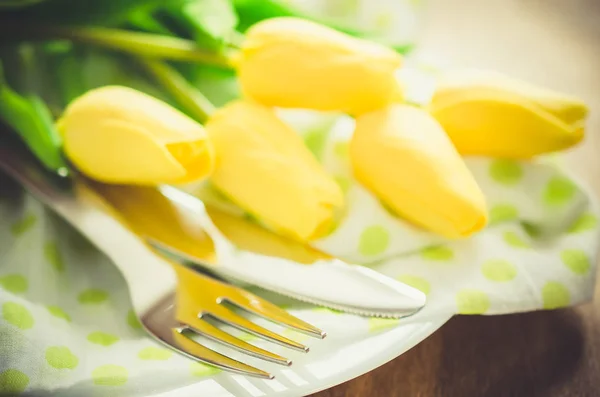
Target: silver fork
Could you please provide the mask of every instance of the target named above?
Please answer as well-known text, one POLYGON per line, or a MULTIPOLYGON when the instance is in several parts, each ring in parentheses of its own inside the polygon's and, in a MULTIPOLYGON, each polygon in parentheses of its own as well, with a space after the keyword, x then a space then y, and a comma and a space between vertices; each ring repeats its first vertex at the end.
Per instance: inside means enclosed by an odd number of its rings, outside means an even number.
POLYGON ((314 337, 324 338, 325 332, 293 316, 269 302, 237 287, 213 279, 181 265, 156 252, 120 223, 108 205, 92 190, 86 184, 78 182, 78 178, 62 178, 45 172, 34 158, 19 144, 8 145, 0 141, 0 168, 22 185, 37 198, 52 209, 79 231, 112 260, 126 279, 135 312, 148 333, 170 348, 188 357, 224 370, 244 375, 269 379, 274 377, 269 373, 226 356, 199 343, 190 337, 197 334, 243 353, 278 364, 291 365, 291 360, 246 342, 217 327, 214 323, 228 325, 275 343, 299 351, 308 352, 308 347, 280 335, 263 327, 236 313, 231 306, 314 337))

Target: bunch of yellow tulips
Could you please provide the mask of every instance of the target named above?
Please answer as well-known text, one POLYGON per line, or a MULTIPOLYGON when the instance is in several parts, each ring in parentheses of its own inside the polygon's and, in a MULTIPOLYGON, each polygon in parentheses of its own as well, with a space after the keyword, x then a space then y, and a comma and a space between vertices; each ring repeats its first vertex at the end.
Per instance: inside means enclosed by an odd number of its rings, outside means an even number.
POLYGON ((295 18, 283 17, 261 21, 250 29, 234 61, 243 96, 213 113, 204 127, 157 99, 124 87, 105 87, 90 91, 72 102, 59 121, 66 154, 75 165, 90 176, 104 182, 139 184, 184 183, 208 177, 213 184, 240 207, 277 232, 305 241, 323 237, 330 229, 337 213, 344 205, 343 194, 333 178, 325 172, 296 132, 277 117, 273 108, 297 108, 348 113, 356 119, 355 131, 350 143, 350 158, 355 178, 398 215, 428 230, 450 238, 466 237, 484 228, 487 222, 486 200, 460 155, 475 155, 522 159, 570 147, 582 139, 587 107, 579 100, 492 73, 471 73, 443 77, 429 105, 420 107, 405 104, 395 75, 402 62, 400 55, 385 46, 352 37, 315 23, 295 18))

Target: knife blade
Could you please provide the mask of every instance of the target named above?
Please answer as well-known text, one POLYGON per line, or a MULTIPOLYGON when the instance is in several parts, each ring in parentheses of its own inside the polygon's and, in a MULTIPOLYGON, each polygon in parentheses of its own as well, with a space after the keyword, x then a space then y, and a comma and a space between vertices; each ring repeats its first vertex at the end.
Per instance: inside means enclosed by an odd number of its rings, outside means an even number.
POLYGON ((106 200, 128 227, 162 253, 200 267, 212 273, 249 284, 302 301, 354 314, 393 318, 403 317, 416 313, 425 305, 426 297, 421 291, 365 267, 349 264, 305 245, 272 232, 244 217, 224 211, 218 207, 205 205, 199 198, 171 186, 149 187, 108 185, 87 180, 87 184, 106 200), (210 235, 224 238, 213 239, 210 235))

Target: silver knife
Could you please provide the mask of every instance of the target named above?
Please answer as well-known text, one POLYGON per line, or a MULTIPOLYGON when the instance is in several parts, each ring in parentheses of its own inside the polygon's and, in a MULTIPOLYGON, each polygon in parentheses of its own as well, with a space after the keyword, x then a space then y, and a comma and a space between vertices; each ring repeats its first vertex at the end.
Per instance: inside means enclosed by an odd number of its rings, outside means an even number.
POLYGON ((71 199, 87 201, 80 207, 93 206, 122 221, 123 226, 130 229, 161 253, 200 267, 214 274, 246 283, 302 301, 358 315, 398 318, 414 314, 425 305, 426 297, 421 291, 367 268, 349 264, 271 232, 248 220, 222 211, 215 207, 206 207, 202 200, 171 186, 148 187, 108 185, 89 180, 73 170, 69 179, 47 174, 54 183, 44 183, 44 189, 36 189, 40 184, 40 165, 30 156, 19 156, 19 167, 7 163, 0 149, 0 166, 23 184, 39 199, 52 208, 64 197, 65 184, 72 188, 94 193, 106 201, 104 206, 96 200, 86 200, 86 194, 71 195, 71 199), (214 240, 210 235, 223 237, 214 240))
POLYGON ((399 318, 416 313, 425 305, 425 295, 419 290, 365 267, 349 264, 295 241, 269 231, 245 217, 225 211, 215 206, 208 206, 198 198, 175 187, 161 186, 157 188, 108 185, 89 181, 90 185, 110 204, 137 234, 162 253, 197 266, 223 277, 243 282, 302 301, 346 312, 362 315, 399 318))

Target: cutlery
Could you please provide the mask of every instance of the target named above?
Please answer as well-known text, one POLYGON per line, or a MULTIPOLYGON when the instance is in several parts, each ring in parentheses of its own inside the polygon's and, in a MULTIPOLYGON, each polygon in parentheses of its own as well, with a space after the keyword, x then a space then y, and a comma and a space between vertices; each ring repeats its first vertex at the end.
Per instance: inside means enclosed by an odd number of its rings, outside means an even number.
POLYGON ((89 185, 111 205, 120 219, 132 230, 161 252, 175 259, 196 265, 212 273, 229 279, 243 282, 302 301, 358 315, 399 318, 414 314, 424 306, 426 301, 425 295, 420 291, 368 268, 349 264, 295 241, 271 232, 245 217, 202 202, 199 198, 177 188, 169 186, 149 187, 108 185, 90 181, 89 185), (220 241, 228 241, 228 244, 215 245, 220 241), (221 237, 213 239, 210 235, 221 237))
POLYGON ((272 374, 229 357, 199 343, 192 336, 198 335, 243 353, 278 364, 290 365, 291 361, 279 355, 248 343, 222 330, 216 325, 227 325, 264 339, 298 351, 307 352, 307 347, 267 329, 236 313, 237 309, 266 319, 278 324, 318 338, 324 338, 325 332, 295 317, 271 303, 240 288, 216 280, 162 256, 128 229, 114 216, 110 214, 111 209, 93 190, 76 178, 65 178, 45 172, 33 157, 24 150, 18 150, 17 146, 0 142, 0 168, 26 188, 32 194, 57 213, 91 241, 97 248, 109 257, 122 273, 127 283, 135 312, 148 333, 170 348, 185 356, 230 372, 261 378, 272 379, 272 374))

